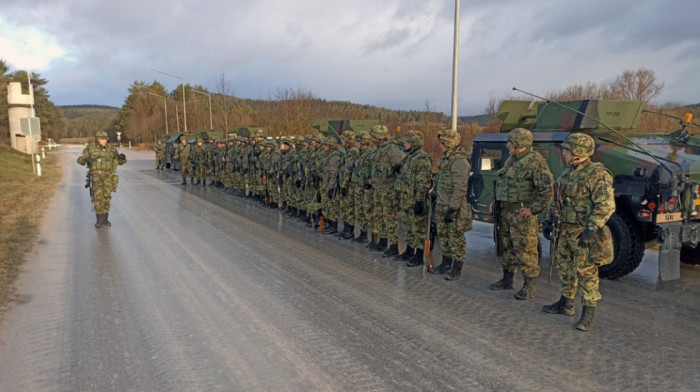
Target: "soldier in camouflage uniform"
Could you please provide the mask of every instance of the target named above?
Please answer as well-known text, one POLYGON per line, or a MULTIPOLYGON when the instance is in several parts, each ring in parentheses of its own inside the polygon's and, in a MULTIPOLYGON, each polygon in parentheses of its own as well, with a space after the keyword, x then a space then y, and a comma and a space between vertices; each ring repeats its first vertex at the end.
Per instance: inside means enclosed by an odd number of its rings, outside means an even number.
POLYGON ((598 263, 608 262, 612 247, 612 243, 606 223, 615 210, 613 179, 611 174, 602 163, 592 162, 590 158, 595 150, 595 142, 593 138, 583 133, 571 133, 562 144, 562 155, 568 166, 556 182, 553 202, 548 210, 544 230, 545 237, 552 239, 553 221, 558 220, 559 224, 556 242, 556 260, 557 270, 561 283, 561 297, 558 302, 542 307, 543 312, 571 316, 575 314, 573 302, 579 284, 582 289, 583 312, 576 328, 587 332, 593 326, 595 307, 602 297, 599 290, 598 263), (605 247, 594 247, 593 244, 602 241, 605 247))
POLYGON ((320 186, 322 178, 322 166, 323 150, 319 147, 323 139, 323 135, 318 132, 310 136, 309 153, 305 166, 306 177, 305 181, 304 202, 305 208, 310 216, 307 225, 313 228, 320 218, 320 186))
POLYGON ((406 249, 403 254, 395 256, 395 259, 407 262, 407 266, 412 267, 423 264, 423 247, 426 235, 428 216, 428 210, 425 203, 430 186, 433 162, 429 154, 423 150, 424 136, 420 131, 410 130, 403 139, 404 149, 407 153, 401 166, 401 170, 393 187, 399 196, 399 205, 403 213, 403 222, 406 233, 406 249))
POLYGON ((214 182, 215 173, 214 154, 215 156, 217 146, 214 139, 208 139, 208 143, 206 143, 206 148, 207 154, 206 161, 207 159, 206 165, 206 169, 211 181, 210 185, 214 185, 215 181, 214 182))
POLYGON ((379 245, 373 250, 384 250, 388 243, 389 247, 383 252, 383 257, 392 257, 398 254, 398 223, 397 219, 398 207, 397 198, 393 188, 397 173, 400 168, 404 155, 400 150, 396 143, 391 140, 387 126, 377 125, 371 128, 371 135, 377 142, 377 148, 374 155, 372 170, 372 176, 370 183, 374 192, 374 216, 377 227, 379 239, 379 245))
POLYGON ((199 138, 197 141, 197 145, 194 149, 194 162, 196 162, 196 167, 194 168, 195 176, 198 179, 195 185, 199 185, 201 182, 203 186, 206 186, 206 170, 207 150, 205 145, 203 139, 199 138))
POLYGON ((552 200, 553 176, 544 157, 532 149, 533 137, 531 131, 521 128, 516 128, 509 133, 507 146, 510 154, 503 168, 499 170, 495 185, 495 199, 499 206, 500 215, 497 219, 499 227, 499 242, 504 247, 501 261, 503 272, 503 279, 489 286, 491 290, 500 290, 513 289, 513 273, 519 268, 524 278, 524 286, 513 296, 517 299, 522 300, 535 298, 536 294, 535 280, 538 276, 540 271, 537 248, 539 227, 537 215, 547 209, 552 200))
POLYGON ((215 187, 219 188, 223 187, 223 180, 225 171, 226 155, 226 143, 222 140, 216 140, 216 149, 214 153, 215 180, 215 187))
POLYGON ((234 184, 234 159, 236 152, 236 145, 234 139, 228 139, 227 142, 226 150, 224 159, 225 159, 223 178, 222 180, 226 193, 232 193, 234 184))
POLYGON ((257 200, 258 201, 263 204, 265 203, 266 188, 267 182, 266 170, 265 169, 269 162, 270 153, 267 149, 268 144, 268 140, 264 138, 257 141, 256 146, 260 154, 256 158, 256 189, 255 187, 257 200))
POLYGON ((241 136, 237 136, 236 141, 236 146, 235 153, 233 157, 234 177, 234 194, 240 197, 245 195, 245 178, 243 172, 243 168, 242 163, 246 158, 245 154, 246 148, 247 138, 241 136))
POLYGON ((435 274, 443 274, 449 272, 449 276, 445 277, 446 280, 461 280, 461 272, 465 259, 465 250, 466 246, 465 233, 472 229, 472 220, 471 207, 467 201, 466 196, 471 168, 470 160, 471 156, 470 152, 460 146, 461 136, 457 131, 451 129, 440 132, 438 136, 444 154, 438 165, 439 170, 435 179, 436 204, 435 215, 437 222, 437 235, 443 254, 442 263, 429 271, 435 274))
POLYGON ((345 151, 341 164, 341 168, 339 174, 339 191, 335 193, 339 201, 339 218, 343 220, 344 226, 343 231, 337 233, 338 238, 349 239, 354 238, 354 232, 356 219, 355 210, 355 199, 350 187, 354 166, 356 161, 359 156, 359 150, 355 144, 355 133, 351 130, 345 130, 341 136, 342 140, 342 146, 345 151))
POLYGON ((156 170, 163 170, 164 166, 165 148, 165 146, 161 143, 163 142, 159 140, 157 145, 153 147, 155 152, 156 168, 156 170))
POLYGON ((182 181, 181 185, 186 185, 186 178, 189 173, 191 179, 191 183, 194 183, 194 175, 192 162, 193 156, 192 146, 187 143, 187 139, 181 136, 181 144, 176 148, 174 156, 175 159, 180 159, 181 163, 181 169, 182 181))
POLYGON ((96 132, 95 141, 87 145, 78 158, 77 163, 83 166, 87 165, 91 172, 90 184, 91 188, 94 208, 96 216, 96 222, 95 227, 98 228, 104 225, 111 226, 108 217, 111 204, 111 193, 116 192, 118 181, 118 177, 115 173, 118 165, 123 165, 127 161, 124 154, 119 154, 116 148, 108 144, 108 134, 104 131, 96 132))
POLYGON ((290 148, 291 142, 283 137, 280 141, 279 146, 281 156, 280 159, 277 179, 280 189, 280 200, 282 208, 287 210, 290 216, 293 208, 293 204, 292 200, 293 196, 292 192, 293 188, 292 183, 292 179, 294 151, 290 148))
POLYGON ((281 151, 276 142, 274 141, 267 144, 267 150, 269 154, 268 161, 264 164, 266 179, 266 186, 270 201, 269 207, 274 209, 279 207, 281 188, 281 180, 279 177, 281 160, 282 156, 281 151))
POLYGON ((334 135, 324 138, 323 147, 326 156, 324 160, 322 178, 323 178, 321 191, 322 201, 322 208, 326 221, 326 229, 322 232, 325 234, 334 234, 338 232, 338 203, 339 197, 338 186, 339 184, 338 179, 339 173, 342 163, 342 156, 338 148, 339 139, 338 141, 334 135))
MULTIPOLYGON (((367 132, 361 132, 354 145, 360 150, 360 154, 355 162, 352 172, 349 191, 353 196, 354 200, 356 221, 360 226, 360 236, 352 240, 353 242, 366 243, 368 239, 368 233, 372 233, 374 237, 374 227, 372 219, 373 197, 369 182, 371 175, 371 159, 375 151, 371 146, 372 140, 371 135, 367 132)), ((377 238, 373 238, 371 245, 375 243, 377 238)))

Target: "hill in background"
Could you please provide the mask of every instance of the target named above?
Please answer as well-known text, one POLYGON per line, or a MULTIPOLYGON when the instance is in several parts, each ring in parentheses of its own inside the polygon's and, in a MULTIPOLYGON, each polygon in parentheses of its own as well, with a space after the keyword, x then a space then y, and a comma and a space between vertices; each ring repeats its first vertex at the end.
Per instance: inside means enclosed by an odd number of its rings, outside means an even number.
POLYGON ((93 136, 96 131, 103 130, 110 128, 117 119, 120 109, 113 107, 97 105, 73 105, 69 106, 61 106, 59 107, 63 112, 65 120, 65 129, 61 136, 62 138, 76 138, 89 137, 93 136))

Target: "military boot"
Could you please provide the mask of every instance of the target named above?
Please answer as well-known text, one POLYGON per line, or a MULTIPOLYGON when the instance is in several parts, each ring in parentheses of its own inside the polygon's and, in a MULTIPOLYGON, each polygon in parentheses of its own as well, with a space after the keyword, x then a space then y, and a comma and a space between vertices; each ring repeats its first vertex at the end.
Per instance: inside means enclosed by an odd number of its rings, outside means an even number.
POLYGON ((186 185, 187 183, 185 178, 183 178, 181 184, 182 185, 186 185))
POLYGON ((463 262, 455 259, 453 263, 453 265, 450 271, 449 272, 449 276, 445 277, 445 280, 451 281, 456 280, 460 280, 462 277, 461 270, 462 272, 463 262))
POLYGON ((409 246, 407 246, 404 252, 395 256, 394 257, 395 260, 400 261, 406 261, 410 259, 413 255, 415 251, 415 249, 409 246))
POLYGON ((384 251, 382 256, 385 258, 393 257, 397 255, 398 255, 398 243, 394 243, 396 244, 392 244, 384 251))
POLYGON ((190 183, 193 184, 195 183, 195 178, 193 177, 191 177, 191 179, 190 183))
POLYGON ((195 184, 196 185, 200 185, 200 181, 198 178, 195 184))
POLYGON ((205 179, 203 180, 202 181, 202 187, 206 187, 207 185, 207 180, 205 179))
POLYGON ((326 226, 326 228, 321 232, 324 234, 334 234, 338 232, 337 228, 338 224, 338 220, 334 221, 328 220, 326 226))
POLYGON ((96 219, 95 228, 100 228, 102 226, 103 222, 102 218, 102 214, 96 214, 96 219))
POLYGON ((352 242, 359 243, 363 243, 367 242, 368 238, 367 233, 368 235, 367 231, 361 231, 359 237, 355 238, 352 239, 352 242))
POLYGON ((108 217, 108 213, 102 214, 103 216, 103 225, 107 226, 111 226, 111 222, 109 222, 108 217))
POLYGON ((490 285, 489 288, 492 290, 510 290, 514 289, 513 286, 513 282, 514 272, 510 272, 503 268, 503 275, 502 279, 497 282, 490 285))
POLYGON ((345 232, 344 233, 340 238, 345 239, 354 239, 355 226, 353 225, 349 225, 349 224, 345 226, 346 228, 345 232))
POLYGON ((407 260, 407 267, 413 267, 421 265, 425 262, 423 261, 424 255, 424 250, 420 248, 416 248, 415 254, 411 256, 411 258, 407 260))
POLYGON ((369 243, 368 248, 372 251, 382 251, 383 249, 379 246, 379 242, 380 240, 377 234, 373 233, 372 234, 371 240, 369 243))
POLYGON ((515 294, 514 293, 514 298, 519 300, 523 300, 532 299, 536 297, 536 278, 524 277, 524 283, 522 288, 515 294))
POLYGON ((558 302, 554 303, 554 304, 542 306, 542 311, 547 313, 554 314, 563 314, 569 316, 574 316, 575 313, 573 299, 566 298, 562 295, 558 302))
POLYGON ((371 250, 382 252, 386 250, 388 243, 388 238, 379 238, 379 240, 374 249, 371 250))
POLYGON ((448 257, 443 256, 442 261, 440 265, 434 268, 430 269, 429 273, 436 274, 444 274, 451 270, 452 266, 452 259, 448 257))
POLYGON ((576 329, 584 331, 589 331, 593 327, 594 323, 594 316, 596 307, 590 306, 583 306, 583 309, 581 317, 576 327, 576 329))

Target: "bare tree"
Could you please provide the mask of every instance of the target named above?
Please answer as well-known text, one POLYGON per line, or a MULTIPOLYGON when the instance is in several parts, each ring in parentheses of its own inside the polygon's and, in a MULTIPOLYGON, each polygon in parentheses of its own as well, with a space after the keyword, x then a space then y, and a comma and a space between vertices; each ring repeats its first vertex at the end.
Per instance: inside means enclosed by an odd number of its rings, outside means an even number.
POLYGON ((618 76, 616 80, 611 87, 617 99, 637 101, 647 102, 661 93, 664 83, 657 83, 654 71, 647 69, 641 68, 635 71, 629 70, 623 71, 622 75, 618 76))

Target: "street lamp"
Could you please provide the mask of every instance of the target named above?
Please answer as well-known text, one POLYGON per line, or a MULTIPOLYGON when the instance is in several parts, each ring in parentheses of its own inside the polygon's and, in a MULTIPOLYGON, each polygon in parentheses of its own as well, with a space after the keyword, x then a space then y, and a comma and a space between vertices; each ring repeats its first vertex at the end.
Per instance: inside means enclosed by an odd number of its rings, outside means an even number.
POLYGON ((211 95, 207 93, 201 92, 193 89, 191 91, 196 93, 209 96, 209 105, 210 123, 210 130, 213 130, 212 111, 211 99, 211 95))
POLYGON ((163 98, 164 100, 165 120, 166 134, 169 135, 168 127, 167 108, 167 97, 161 95, 146 91, 146 93, 152 95, 163 98))
POLYGON ((457 131, 457 96, 458 74, 459 43, 459 28, 460 0, 455 0, 455 11, 454 34, 453 63, 453 71, 452 94, 452 116, 451 129, 457 131))
POLYGON ((187 131, 186 110, 186 106, 185 87, 184 78, 179 76, 174 75, 164 72, 153 69, 151 70, 158 73, 159 73, 176 78, 180 79, 182 84, 183 102, 183 113, 184 131, 187 135, 187 131))

